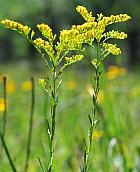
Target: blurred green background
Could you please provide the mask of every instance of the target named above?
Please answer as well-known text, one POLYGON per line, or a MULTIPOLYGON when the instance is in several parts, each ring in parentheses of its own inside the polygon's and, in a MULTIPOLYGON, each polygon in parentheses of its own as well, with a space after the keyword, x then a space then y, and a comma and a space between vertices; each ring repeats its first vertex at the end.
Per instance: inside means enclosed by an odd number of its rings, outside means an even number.
MULTIPOLYGON (((102 70, 104 71, 101 80, 101 88, 99 96, 98 118, 100 122, 94 137, 92 164, 92 171, 99 172, 140 172, 140 132, 139 127, 140 115, 139 117, 140 109, 139 103, 140 101, 140 72, 139 68, 140 62, 140 17, 139 13, 140 5, 140 0, 86 0, 23 0, 0 0, 0 20, 5 19, 11 19, 30 26, 37 32, 35 24, 44 22, 51 26, 58 35, 60 30, 69 28, 74 24, 82 23, 83 21, 80 15, 75 10, 76 6, 80 4, 84 6, 95 15, 101 12, 106 15, 126 13, 132 17, 132 21, 122 24, 114 25, 113 28, 128 33, 128 39, 120 41, 118 44, 122 47, 122 55, 109 58, 102 70)), ((42 143, 46 146, 46 136, 44 124, 43 125, 44 114, 49 114, 50 111, 47 97, 38 83, 38 79, 45 77, 47 72, 43 63, 38 53, 32 45, 30 45, 26 39, 16 33, 4 28, 0 24, 0 127, 2 127, 3 108, 3 75, 7 75, 7 94, 8 104, 6 134, 6 142, 15 163, 19 171, 23 171, 23 167, 25 158, 25 152, 27 141, 27 135, 29 118, 31 101, 31 88, 30 77, 34 75, 35 81, 35 110, 32 145, 31 150, 31 155, 29 163, 29 172, 41 172, 37 159, 38 155, 41 159, 45 167, 46 157, 43 148, 42 143)), ((57 119, 57 127, 56 134, 57 138, 55 162, 53 168, 54 172, 79 172, 79 166, 82 162, 83 148, 83 137, 87 138, 88 124, 88 116, 91 112, 92 100, 91 96, 92 92, 93 70, 88 61, 85 57, 82 62, 75 65, 67 70, 63 75, 64 78, 60 94, 57 119)), ((2 158, 0 161, 0 172, 10 172, 11 170, 6 156, 3 150, 2 158)))

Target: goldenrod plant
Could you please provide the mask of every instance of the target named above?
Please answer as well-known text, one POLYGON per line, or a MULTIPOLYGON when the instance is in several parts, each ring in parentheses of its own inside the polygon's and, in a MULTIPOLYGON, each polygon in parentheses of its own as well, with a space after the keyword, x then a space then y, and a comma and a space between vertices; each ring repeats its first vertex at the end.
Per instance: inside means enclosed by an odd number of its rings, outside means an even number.
MULTIPOLYGON (((56 121, 56 111, 58 103, 58 94, 60 86, 61 86, 62 80, 60 77, 64 69, 68 66, 76 62, 81 60, 84 56, 80 53, 82 50, 82 43, 76 35, 77 35, 77 31, 76 31, 72 29, 67 31, 68 30, 62 30, 60 33, 59 40, 57 43, 56 40, 57 35, 53 33, 51 28, 46 24, 38 24, 37 27, 38 29, 42 34, 45 38, 46 39, 38 38, 34 38, 35 36, 35 32, 30 27, 26 26, 14 21, 5 19, 1 22, 5 27, 14 30, 18 32, 29 40, 30 43, 37 49, 44 61, 50 73, 51 74, 47 76, 47 81, 44 80, 46 79, 39 79, 39 82, 45 91, 46 91, 50 98, 51 112, 51 120, 48 115, 47 117, 46 115, 45 121, 47 129, 48 143, 48 154, 47 171, 50 172, 52 171, 53 162, 54 156, 54 152, 56 141, 55 137, 56 121), (76 51, 77 54, 75 55, 70 56, 70 51, 76 51)), ((26 170, 27 172, 27 166, 26 168, 25 172, 26 170)), ((39 161, 41 163, 40 158, 39 161)), ((42 166, 41 164, 41 168, 43 168, 42 166)))
MULTIPOLYGON (((85 144, 84 159, 83 165, 79 168, 81 172, 85 172, 90 171, 90 163, 93 140, 93 136, 94 130, 98 125, 98 121, 96 120, 97 112, 98 96, 100 88, 101 65, 107 56, 111 54, 113 55, 117 55, 121 54, 121 50, 116 44, 112 44, 106 41, 113 39, 127 39, 127 34, 123 32, 119 32, 114 30, 110 31, 106 31, 106 27, 112 24, 127 21, 132 18, 126 14, 112 15, 108 17, 104 16, 102 13, 97 15, 97 19, 92 16, 92 12, 88 12, 86 8, 82 6, 77 6, 76 11, 81 14, 85 21, 85 23, 78 25, 73 25, 70 29, 61 31, 58 39, 57 35, 53 33, 51 28, 46 24, 38 24, 37 27, 42 34, 45 38, 35 38, 35 31, 30 28, 19 23, 11 20, 2 20, 1 24, 2 24, 7 28, 14 30, 18 32, 27 38, 32 45, 37 49, 45 63, 50 73, 47 77, 47 81, 44 79, 40 79, 39 82, 42 86, 49 96, 51 101, 50 103, 51 107, 51 120, 47 115, 45 120, 47 128, 48 144, 48 155, 47 172, 51 172, 53 167, 54 153, 56 141, 55 131, 56 129, 56 111, 58 103, 59 88, 60 88, 62 82, 61 75, 64 69, 70 65, 82 59, 87 49, 82 45, 87 44, 92 47, 97 54, 91 58, 91 62, 94 68, 94 82, 93 86, 94 90, 93 97, 93 105, 92 114, 88 115, 90 124, 88 134, 89 140, 84 139, 85 144), (75 55, 71 55, 69 54, 74 51, 75 55)), ((43 166, 40 159, 39 160, 42 170, 42 171, 46 171, 43 166)))
POLYGON ((97 120, 96 119, 98 99, 98 96, 100 88, 100 79, 102 71, 101 70, 101 65, 105 58, 111 54, 113 55, 117 55, 121 54, 121 49, 116 45, 118 44, 112 44, 108 42, 108 40, 113 39, 125 39, 127 38, 127 34, 123 32, 119 32, 114 30, 108 31, 106 31, 106 28, 110 25, 116 23, 128 21, 132 18, 126 14, 112 15, 108 17, 104 16, 101 12, 101 14, 97 14, 97 20, 96 18, 92 16, 92 12, 88 12, 86 8, 82 6, 78 6, 76 9, 78 13, 80 13, 83 18, 84 18, 85 22, 84 24, 71 27, 82 34, 84 39, 83 43, 85 43, 92 47, 95 52, 96 56, 90 57, 91 62, 94 68, 94 76, 93 91, 94 89, 93 96, 93 103, 92 114, 88 115, 89 119, 90 125, 88 132, 89 141, 87 142, 84 138, 85 147, 84 156, 84 160, 83 164, 80 168, 81 172, 85 172, 90 171, 90 166, 91 164, 89 163, 92 149, 94 131, 97 126, 99 121, 97 120))

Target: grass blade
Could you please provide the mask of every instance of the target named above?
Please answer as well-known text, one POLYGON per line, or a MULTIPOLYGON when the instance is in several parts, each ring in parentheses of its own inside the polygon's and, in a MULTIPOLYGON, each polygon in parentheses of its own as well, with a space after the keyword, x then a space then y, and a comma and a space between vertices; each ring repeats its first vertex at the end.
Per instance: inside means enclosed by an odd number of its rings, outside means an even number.
POLYGON ((33 77, 31 77, 32 90, 31 99, 31 110, 29 124, 28 140, 27 144, 26 157, 25 161, 24 172, 26 172, 28 168, 28 164, 30 155, 30 151, 32 136, 33 122, 34 109, 35 99, 34 81, 33 77))
POLYGON ((3 147, 5 151, 10 164, 13 171, 13 172, 17 172, 17 171, 14 164, 12 160, 8 149, 3 136, 0 130, 0 136, 2 143, 3 147))
POLYGON ((41 161, 39 157, 37 157, 37 158, 39 162, 39 164, 42 170, 42 172, 45 172, 43 168, 42 162, 41 161))
MULTIPOLYGON (((3 78, 3 86, 4 96, 3 94, 4 98, 4 106, 3 119, 2 133, 3 139, 5 136, 6 122, 7 116, 7 112, 6 114, 7 110, 7 100, 6 91, 6 87, 7 79, 5 75, 3 78)), ((1 160, 2 157, 2 149, 1 147, 0 158, 1 160)))

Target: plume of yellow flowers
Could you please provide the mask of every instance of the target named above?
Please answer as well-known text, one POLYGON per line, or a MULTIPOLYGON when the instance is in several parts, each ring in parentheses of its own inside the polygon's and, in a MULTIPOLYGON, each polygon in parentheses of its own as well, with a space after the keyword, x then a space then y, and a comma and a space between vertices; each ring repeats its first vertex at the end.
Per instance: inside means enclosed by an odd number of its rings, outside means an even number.
POLYGON ((51 28, 46 24, 42 23, 43 24, 38 24, 37 27, 39 29, 43 36, 49 39, 54 39, 53 33, 51 28))
POLYGON ((103 38, 104 37, 107 39, 111 38, 118 39, 126 39, 127 38, 127 34, 123 32, 120 32, 112 30, 112 31, 107 32, 103 34, 103 38))
POLYGON ((116 46, 116 44, 114 45, 115 44, 103 43, 103 47, 104 47, 107 52, 108 50, 108 53, 111 53, 113 55, 117 55, 121 54, 121 49, 116 46))
POLYGON ((130 16, 126 14, 112 15, 108 17, 104 16, 102 13, 98 14, 97 15, 97 19, 94 19, 96 18, 92 16, 92 12, 88 12, 86 8, 82 6, 78 6, 76 9, 79 14, 84 18, 86 22, 84 24, 76 26, 73 26, 72 29, 78 30, 81 35, 82 33, 82 38, 80 41, 83 43, 88 43, 91 45, 93 45, 93 41, 95 41, 96 39, 97 44, 97 48, 101 50, 100 51, 99 59, 95 59, 95 58, 91 60, 92 63, 96 68, 104 58, 110 54, 114 55, 118 55, 121 54, 121 49, 117 47, 117 45, 116 44, 106 43, 105 42, 110 39, 125 39, 127 38, 127 34, 123 32, 114 31, 114 30, 106 32, 106 28, 108 25, 120 22, 124 22, 130 20, 131 18, 130 16))
POLYGON ((46 51, 49 57, 53 58, 54 54, 54 51, 52 45, 51 46, 49 42, 42 39, 42 38, 38 38, 33 41, 33 42, 36 47, 43 49, 46 51))
POLYGON ((5 19, 7 20, 2 20, 1 23, 2 24, 6 27, 10 29, 15 30, 24 35, 28 36, 29 32, 30 34, 31 28, 27 26, 25 26, 17 22, 11 20, 5 19))
POLYGON ((68 65, 74 63, 74 62, 82 60, 83 56, 84 55, 74 55, 71 57, 65 57, 66 63, 68 65))
MULTIPOLYGON (((41 24, 37 24, 37 27, 38 29, 47 40, 41 38, 37 38, 33 39, 33 38, 35 35, 35 33, 30 27, 22 25, 23 24, 10 20, 5 19, 7 20, 2 20, 1 23, 3 25, 7 28, 14 30, 27 37, 27 38, 35 47, 40 53, 43 56, 44 56, 43 50, 44 51, 47 53, 48 57, 48 61, 43 57, 43 58, 45 62, 49 67, 51 70, 55 66, 59 65, 59 64, 63 59, 67 60, 65 63, 63 63, 65 67, 69 65, 82 59, 77 57, 82 57, 82 55, 73 57, 70 57, 69 61, 71 61, 68 63, 68 55, 67 58, 63 58, 72 50, 80 50, 82 49, 83 37, 83 33, 80 32, 80 28, 76 29, 73 28, 69 30, 64 30, 60 31, 59 43, 58 41, 56 45, 55 45, 54 41, 56 37, 52 30, 48 25, 43 23, 41 24)), ((85 37, 86 35, 87 39, 91 33, 86 33, 85 37)))
POLYGON ((77 6, 76 11, 77 9, 77 13, 78 11, 86 21, 91 22, 89 21, 94 21, 95 19, 96 18, 92 17, 92 12, 89 13, 85 7, 81 6, 77 6))

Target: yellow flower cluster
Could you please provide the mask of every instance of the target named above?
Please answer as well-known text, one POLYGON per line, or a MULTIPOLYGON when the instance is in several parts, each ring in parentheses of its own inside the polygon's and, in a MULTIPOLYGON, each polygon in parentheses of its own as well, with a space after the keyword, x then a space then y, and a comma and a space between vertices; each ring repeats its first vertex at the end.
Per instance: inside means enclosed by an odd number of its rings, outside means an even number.
MULTIPOLYGON (((19 32, 24 35, 28 36, 30 32, 30 38, 28 37, 28 38, 33 45, 39 50, 41 48, 45 50, 49 57, 49 58, 54 60, 55 62, 55 52, 57 56, 61 56, 63 54, 67 53, 72 50, 82 50, 83 45, 81 44, 86 43, 91 45, 96 38, 98 45, 100 44, 105 49, 105 53, 107 52, 106 56, 110 53, 114 54, 112 55, 117 55, 121 53, 121 50, 116 45, 104 43, 108 38, 123 39, 127 38, 127 33, 115 31, 113 30, 105 33, 106 26, 117 22, 123 22, 128 20, 132 18, 126 14, 114 15, 107 17, 102 14, 103 13, 97 14, 97 20, 92 16, 92 12, 88 12, 86 8, 82 6, 77 6, 76 10, 79 14, 80 13, 85 20, 86 21, 84 24, 72 26, 69 30, 61 30, 59 38, 59 42, 54 46, 54 40, 56 35, 53 35, 52 29, 46 24, 42 23, 43 24, 38 24, 37 27, 44 37, 48 39, 47 41, 43 40, 42 38, 38 38, 34 40, 32 39, 34 35, 35 34, 33 30, 31 32, 31 28, 27 26, 23 26, 22 24, 9 20, 3 20, 1 23, 6 27, 19 32), (56 51, 54 51, 54 47, 55 48, 56 51), (101 40, 103 41, 101 44, 101 40)), ((74 59, 80 56, 71 56, 73 57, 67 59, 67 56, 65 60, 69 63, 73 63, 77 59, 74 59)), ((92 63, 95 67, 95 65, 99 65, 99 61, 92 60, 92 63)), ((104 58, 103 56, 102 61, 104 58)), ((104 51, 103 54, 104 56, 104 51)), ((57 57, 60 58, 62 57, 57 57)))
POLYGON ((88 22, 96 20, 94 19, 96 18, 92 17, 92 12, 89 13, 85 7, 81 6, 77 6, 76 10, 78 10, 76 11, 82 15, 82 17, 88 22))
POLYGON ((121 49, 116 46, 116 44, 103 43, 103 45, 104 49, 113 55, 117 55, 121 54, 121 49))
POLYGON ((43 89, 47 91, 46 88, 46 84, 45 79, 39 79, 39 83, 43 88, 43 89))
POLYGON ((87 22, 89 23, 85 23, 81 25, 73 25, 71 29, 69 30, 64 30, 60 32, 60 42, 57 47, 57 49, 60 49, 60 47, 64 47, 64 49, 74 50, 76 49, 80 49, 82 48, 82 44, 85 43, 90 43, 94 40, 95 34, 95 28, 97 24, 96 22, 87 22))
POLYGON ((70 57, 65 57, 66 63, 68 65, 69 65, 76 62, 77 61, 78 61, 82 60, 83 56, 84 55, 74 55, 70 57))
MULTIPOLYGON (((80 25, 79 28, 81 27, 84 30, 81 30, 82 32, 89 31, 89 30, 84 28, 84 26, 89 26, 89 23, 92 23, 92 29, 91 27, 90 31, 92 31, 92 35, 91 36, 93 41, 93 35, 95 39, 96 38, 99 43, 103 36, 107 36, 106 35, 102 35, 105 30, 105 29, 107 25, 119 22, 124 22, 132 18, 126 14, 112 15, 109 17, 103 16, 102 12, 101 14, 97 14, 97 22, 95 21, 95 17, 93 17, 91 12, 89 13, 86 8, 82 6, 78 6, 76 9, 82 16, 87 22, 88 23, 84 23, 84 25, 80 25)), ((108 34, 112 34, 108 36, 112 36, 114 38, 120 39, 124 39, 128 36, 123 32, 120 33, 118 32, 113 31, 108 34)), ((78 26, 76 29, 78 30, 78 26)))
POLYGON ((41 38, 38 38, 33 41, 33 42, 36 47, 41 48, 45 50, 49 56, 53 56, 54 55, 54 51, 52 46, 50 45, 48 41, 46 41, 41 38))
POLYGON ((126 14, 112 15, 109 17, 103 16, 102 13, 100 14, 98 14, 98 25, 100 25, 106 27, 107 25, 119 22, 123 22, 127 21, 131 19, 131 17, 126 14))
POLYGON ((18 32, 27 36, 28 36, 28 35, 31 30, 31 28, 27 26, 25 26, 17 22, 11 20, 5 19, 7 20, 2 20, 1 23, 2 24, 6 27, 11 29, 14 30, 18 31, 18 32))
POLYGON ((94 21, 92 22, 88 22, 81 25, 76 25, 78 26, 74 25, 73 24, 72 29, 79 31, 79 33, 85 33, 86 31, 90 31, 96 28, 97 24, 98 23, 94 21))
POLYGON ((116 16, 112 15, 109 17, 110 22, 107 24, 110 24, 120 22, 124 22, 130 20, 131 18, 129 15, 125 14, 121 14, 117 15, 114 15, 116 16))
POLYGON ((68 30, 64 30, 60 32, 60 38, 59 36, 60 42, 60 44, 59 42, 56 48, 57 50, 62 49, 73 50, 77 49, 81 49, 82 45, 81 38, 82 40, 82 35, 80 35, 78 30, 72 29, 68 30))
POLYGON ((37 27, 41 32, 42 33, 44 37, 51 39, 55 38, 53 36, 52 30, 47 24, 41 23, 43 24, 38 24, 37 27))
POLYGON ((121 39, 126 39, 127 38, 127 34, 123 32, 120 32, 112 30, 112 31, 107 32, 102 35, 106 38, 110 38, 121 39))

